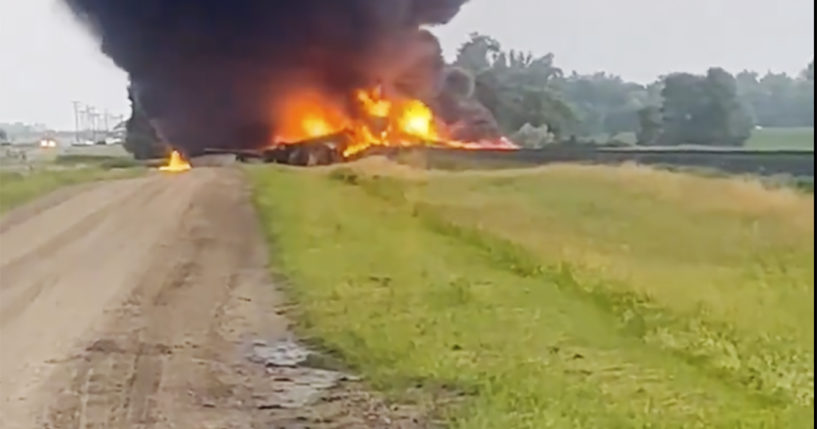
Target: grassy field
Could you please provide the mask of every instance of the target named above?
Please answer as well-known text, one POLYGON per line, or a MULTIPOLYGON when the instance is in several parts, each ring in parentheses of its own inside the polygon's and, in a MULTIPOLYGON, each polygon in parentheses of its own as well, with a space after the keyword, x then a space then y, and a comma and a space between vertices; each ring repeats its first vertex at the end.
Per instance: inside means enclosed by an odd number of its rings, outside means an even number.
MULTIPOLYGON (((757 130, 753 130, 752 135, 746 143, 745 148, 749 149, 764 150, 814 150, 814 129, 811 127, 794 127, 792 128, 766 128, 757 130)), ((634 133, 622 133, 616 137, 617 140, 625 143, 636 144, 636 137, 634 133)), ((608 136, 603 135, 593 137, 595 140, 601 142, 607 141, 608 136)))
POLYGON ((339 355, 374 386, 408 402, 459 398, 439 412, 452 428, 617 428, 621 427, 786 428, 813 427, 813 258, 813 196, 784 189, 770 190, 754 182, 691 176, 636 167, 587 167, 567 166, 492 172, 426 172, 371 159, 350 167, 310 170, 264 167, 250 168, 260 215, 273 245, 273 263, 289 281, 291 297, 298 303, 299 333, 339 355))
POLYGON ((142 165, 134 160, 119 146, 89 146, 87 147, 69 147, 58 150, 35 148, 13 148, 15 151, 27 151, 27 159, 9 158, 0 153, 0 214, 16 206, 61 187, 91 181, 129 177, 143 173, 142 165))
POLYGON ((810 127, 804 128, 767 128, 759 130, 755 130, 746 145, 747 148, 766 149, 797 149, 814 150, 814 129, 810 127))
POLYGON ((141 173, 142 169, 112 169, 96 166, 77 168, 51 169, 41 166, 35 170, 22 172, 0 170, 0 214, 10 209, 61 187, 91 181, 121 178, 133 176, 141 173))

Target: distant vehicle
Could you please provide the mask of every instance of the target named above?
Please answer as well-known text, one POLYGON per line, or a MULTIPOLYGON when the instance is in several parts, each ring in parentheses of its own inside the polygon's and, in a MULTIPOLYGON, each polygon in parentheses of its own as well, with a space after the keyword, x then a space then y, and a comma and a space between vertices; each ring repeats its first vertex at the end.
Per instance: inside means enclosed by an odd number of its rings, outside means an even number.
POLYGON ((57 141, 51 138, 45 138, 40 140, 39 145, 42 148, 56 148, 57 146, 57 141))

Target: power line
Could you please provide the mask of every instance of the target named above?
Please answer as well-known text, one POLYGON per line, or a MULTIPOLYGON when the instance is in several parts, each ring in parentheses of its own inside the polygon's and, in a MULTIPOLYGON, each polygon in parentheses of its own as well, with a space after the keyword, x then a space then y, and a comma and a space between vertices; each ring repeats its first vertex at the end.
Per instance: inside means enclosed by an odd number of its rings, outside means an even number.
POLYGON ((111 114, 108 109, 99 109, 94 106, 76 101, 72 101, 74 117, 74 130, 75 140, 78 144, 81 140, 88 140, 95 141, 99 138, 107 138, 113 130, 117 126, 124 120, 125 115, 119 114, 111 114))

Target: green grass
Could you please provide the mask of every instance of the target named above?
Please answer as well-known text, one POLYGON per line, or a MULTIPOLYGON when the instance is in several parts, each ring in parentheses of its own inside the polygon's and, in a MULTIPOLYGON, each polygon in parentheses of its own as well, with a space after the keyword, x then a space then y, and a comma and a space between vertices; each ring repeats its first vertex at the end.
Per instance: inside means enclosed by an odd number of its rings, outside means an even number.
POLYGON ((417 387, 429 397, 444 392, 462 397, 442 413, 454 428, 773 427, 813 427, 813 196, 785 189, 771 190, 749 181, 700 177, 635 167, 562 167, 490 172, 424 172, 372 160, 349 167, 317 171, 255 166, 249 170, 259 212, 274 248, 273 265, 288 279, 301 334, 338 354, 377 388, 406 400, 417 387))
POLYGON ((17 172, 7 171, 0 171, 0 214, 14 207, 27 202, 61 187, 91 181, 129 177, 141 173, 142 169, 109 169, 97 166, 84 168, 52 169, 42 166, 34 170, 17 172))
MULTIPOLYGON (((620 142, 628 144, 633 145, 637 144, 636 132, 624 132, 616 135, 614 140, 620 142)), ((591 136, 590 139, 596 142, 601 143, 605 143, 610 140, 610 136, 608 133, 604 133, 591 136)))
POLYGON ((774 150, 775 149, 789 149, 814 150, 814 129, 810 127, 793 128, 766 128, 759 130, 754 130, 752 136, 747 143, 746 147, 752 149, 774 150))
MULTIPOLYGON (((790 128, 766 128, 753 130, 750 139, 746 142, 745 149, 770 150, 814 150, 814 129, 811 127, 792 127, 790 128)), ((616 140, 627 143, 634 144, 636 143, 635 133, 628 132, 617 135, 616 140)), ((606 135, 599 135, 592 138, 599 142, 606 142, 610 136, 606 135)))
POLYGON ((121 168, 130 168, 142 166, 142 163, 130 157, 99 155, 72 154, 58 155, 54 162, 59 165, 78 166, 96 166, 104 169, 121 168))

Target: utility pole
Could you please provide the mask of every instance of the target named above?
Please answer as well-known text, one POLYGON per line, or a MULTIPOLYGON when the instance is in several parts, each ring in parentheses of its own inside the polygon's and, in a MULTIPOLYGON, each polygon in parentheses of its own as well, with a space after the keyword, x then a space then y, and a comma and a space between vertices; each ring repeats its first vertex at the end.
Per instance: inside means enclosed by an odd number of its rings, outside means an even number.
POLYGON ((74 139, 76 143, 79 143, 79 112, 80 104, 77 100, 72 102, 73 106, 75 123, 75 139, 74 139))
POLYGON ((95 130, 95 109, 90 106, 86 106, 85 112, 87 124, 86 127, 90 134, 90 140, 95 142, 96 135, 95 130))
POLYGON ((96 110, 96 108, 93 108, 91 112, 91 118, 92 124, 91 122, 92 132, 92 141, 96 142, 98 138, 99 124, 99 114, 96 110))

